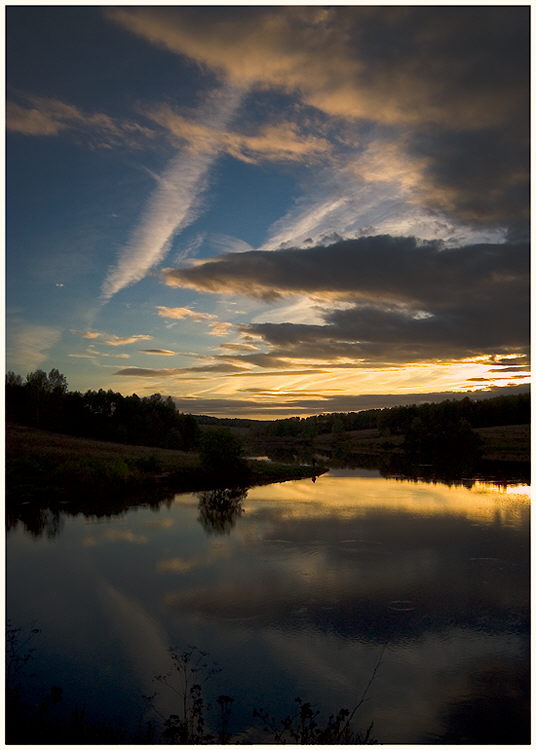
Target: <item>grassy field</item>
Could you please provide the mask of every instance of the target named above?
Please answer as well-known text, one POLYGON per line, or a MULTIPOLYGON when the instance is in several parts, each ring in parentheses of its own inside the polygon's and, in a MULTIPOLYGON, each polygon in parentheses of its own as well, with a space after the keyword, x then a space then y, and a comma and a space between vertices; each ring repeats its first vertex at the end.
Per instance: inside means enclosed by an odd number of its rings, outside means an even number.
POLYGON ((345 449, 349 452, 355 454, 378 455, 395 450, 400 450, 404 441, 403 436, 383 436, 378 429, 372 428, 345 432, 338 435, 328 434, 324 435, 320 435, 315 438, 315 448, 320 452, 324 449, 329 449, 338 444, 344 445, 345 449))
MULTIPOLYGON (((106 498, 129 494, 152 487, 173 492, 205 490, 236 483, 250 486, 310 477, 324 470, 307 465, 284 463, 285 458, 272 462, 249 460, 242 476, 218 476, 203 468, 198 453, 153 447, 120 444, 64 435, 11 424, 6 426, 6 494, 8 502, 40 501, 53 496, 90 496, 104 503, 106 498)), ((328 456, 333 460, 350 460, 380 462, 402 456, 403 436, 386 437, 377 430, 368 429, 350 432, 317 436, 309 451, 328 456)), ((530 458, 530 425, 510 425, 508 426, 480 428, 476 430, 482 441, 482 457, 485 461, 519 466, 528 465, 530 458)), ((292 439, 286 447, 292 455, 292 439)))
POLYGON ((478 428, 475 431, 480 437, 483 443, 483 457, 489 460, 516 461, 530 461, 530 425, 524 424, 522 425, 513 425, 478 428))
POLYGON ((128 445, 69 436, 8 423, 6 427, 6 455, 7 459, 25 456, 42 456, 58 462, 69 460, 89 458, 98 459, 110 459, 117 458, 137 460, 156 458, 162 472, 171 471, 181 468, 199 467, 198 454, 169 449, 134 445, 128 445))
POLYGON ((11 424, 6 427, 6 495, 9 502, 50 502, 51 497, 84 497, 103 504, 116 497, 152 488, 174 492, 205 490, 236 484, 252 485, 306 478, 322 472, 311 467, 261 461, 249 461, 241 475, 218 475, 203 468, 198 453, 152 447, 120 444, 64 435, 11 424))
MULTIPOLYGON (((482 441, 482 459, 498 461, 528 462, 530 458, 530 425, 512 425, 478 428, 474 429, 482 441)), ((332 449, 339 441, 349 453, 376 456, 401 450, 404 442, 403 436, 383 436, 378 429, 365 429, 363 430, 345 432, 340 435, 320 435, 315 438, 315 449, 320 452, 324 449, 332 449)))

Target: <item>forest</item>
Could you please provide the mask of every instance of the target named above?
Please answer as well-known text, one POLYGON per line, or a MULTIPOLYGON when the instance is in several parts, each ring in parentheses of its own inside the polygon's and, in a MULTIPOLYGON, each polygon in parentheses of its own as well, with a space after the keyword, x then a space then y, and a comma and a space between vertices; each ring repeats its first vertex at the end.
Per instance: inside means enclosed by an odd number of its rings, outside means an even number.
POLYGON ((6 377, 6 421, 69 435, 123 443, 187 450, 191 450, 197 446, 199 437, 199 427, 194 417, 178 412, 172 398, 156 394, 141 398, 135 394, 128 396, 109 390, 89 390, 83 394, 78 391, 69 391, 66 377, 56 369, 51 369, 49 373, 39 369, 27 374, 25 379, 10 371, 6 377))

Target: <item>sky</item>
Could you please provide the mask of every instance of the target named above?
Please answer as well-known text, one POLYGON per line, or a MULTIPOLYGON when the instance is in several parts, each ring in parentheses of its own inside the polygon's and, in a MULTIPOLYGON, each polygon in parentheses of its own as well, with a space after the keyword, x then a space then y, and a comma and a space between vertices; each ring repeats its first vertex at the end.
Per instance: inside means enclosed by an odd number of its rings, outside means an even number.
POLYGON ((107 389, 142 396, 158 393, 173 396, 181 412, 265 419, 374 408, 470 395, 479 397, 525 390, 529 380, 529 6, 59 6, 8 6, 6 30, 6 368, 23 375, 32 370, 58 368, 67 378, 70 390, 107 389))

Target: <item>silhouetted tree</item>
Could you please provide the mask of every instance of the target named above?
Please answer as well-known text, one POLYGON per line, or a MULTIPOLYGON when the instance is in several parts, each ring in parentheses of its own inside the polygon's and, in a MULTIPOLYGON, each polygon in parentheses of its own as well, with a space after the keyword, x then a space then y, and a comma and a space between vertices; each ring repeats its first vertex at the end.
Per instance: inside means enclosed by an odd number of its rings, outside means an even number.
POLYGON ((200 427, 192 416, 179 413, 171 397, 163 397, 159 393, 142 399, 135 394, 126 397, 111 390, 89 390, 84 394, 68 391, 66 378, 56 368, 47 373, 39 369, 27 374, 25 381, 18 375, 11 371, 6 374, 6 416, 9 421, 59 432, 104 440, 190 450, 196 446, 200 427))
POLYGON ((239 484, 245 477, 248 471, 246 463, 242 455, 243 450, 240 440, 229 430, 225 428, 209 428, 202 434, 199 447, 201 464, 205 472, 213 478, 225 480, 227 484, 239 484))

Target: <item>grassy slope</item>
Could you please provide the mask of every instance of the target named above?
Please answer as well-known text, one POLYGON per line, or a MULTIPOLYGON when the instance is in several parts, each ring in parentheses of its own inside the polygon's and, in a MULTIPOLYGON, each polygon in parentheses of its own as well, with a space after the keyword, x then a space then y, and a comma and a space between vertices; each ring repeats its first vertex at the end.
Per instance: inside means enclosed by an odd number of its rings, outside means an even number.
MULTIPOLYGON (((127 491, 149 486, 167 487, 171 491, 192 491, 210 489, 224 481, 232 483, 233 477, 220 479, 208 476, 202 468, 197 453, 154 447, 121 444, 69 436, 12 424, 6 426, 6 483, 9 499, 34 499, 41 495, 65 491, 92 491, 94 496, 111 491, 127 491)), ((315 473, 310 466, 296 466, 251 460, 247 484, 254 485, 310 477, 315 473)))
POLYGON ((8 424, 6 428, 6 454, 7 458, 36 455, 43 456, 59 462, 69 459, 77 459, 94 458, 98 459, 125 458, 141 459, 153 456, 157 457, 163 471, 170 471, 182 467, 199 467, 199 462, 197 454, 176 450, 134 445, 127 445, 84 438, 80 438, 12 424, 8 424))
POLYGON ((522 425, 513 425, 478 428, 475 430, 483 442, 483 452, 484 458, 491 460, 516 461, 530 461, 530 425, 524 424, 522 425))
MULTIPOLYGON (((503 461, 521 461, 528 462, 530 458, 530 425, 508 425, 474 429, 483 442, 483 458, 488 460, 503 461)), ((395 450, 401 449, 404 440, 402 436, 382 436, 377 428, 345 432, 338 436, 329 434, 317 436, 315 440, 315 448, 320 452, 324 449, 332 447, 338 440, 342 440, 348 451, 354 454, 378 455, 395 450)))
POLYGON ((401 449, 404 440, 402 436, 392 436, 388 437, 382 436, 378 429, 371 428, 367 429, 349 431, 338 434, 323 434, 316 437, 314 443, 316 448, 320 453, 323 449, 328 449, 338 442, 342 442, 348 451, 356 454, 379 455, 387 451, 401 449))

